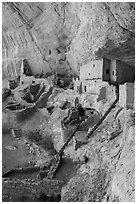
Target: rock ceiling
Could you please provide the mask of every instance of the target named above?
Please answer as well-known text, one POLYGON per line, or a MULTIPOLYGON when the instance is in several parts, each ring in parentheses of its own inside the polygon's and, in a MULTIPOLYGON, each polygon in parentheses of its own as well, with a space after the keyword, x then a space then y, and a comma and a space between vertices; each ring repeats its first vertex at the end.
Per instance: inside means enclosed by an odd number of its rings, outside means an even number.
POLYGON ((44 69, 44 72, 53 72, 58 69, 78 71, 80 66, 95 58, 105 57, 111 59, 119 59, 133 66, 134 66, 135 50, 135 2, 111 2, 107 3, 99 2, 100 3, 90 2, 74 3, 72 2, 68 3, 63 2, 59 3, 37 2, 9 2, 7 3, 3 3, 2 8, 2 27, 3 73, 4 77, 12 77, 20 72, 20 62, 22 58, 26 58, 33 69, 34 72, 40 72, 44 69))

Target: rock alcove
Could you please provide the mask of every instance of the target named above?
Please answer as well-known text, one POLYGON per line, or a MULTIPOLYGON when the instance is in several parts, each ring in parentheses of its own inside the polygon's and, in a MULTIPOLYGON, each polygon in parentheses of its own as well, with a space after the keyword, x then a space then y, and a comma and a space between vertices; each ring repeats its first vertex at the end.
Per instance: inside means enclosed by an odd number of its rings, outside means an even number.
POLYGON ((75 106, 76 97, 78 97, 81 104, 92 108, 94 118, 94 109, 99 115, 98 121, 110 106, 114 100, 115 87, 101 83, 95 80, 94 88, 98 84, 100 92, 90 94, 82 93, 82 88, 76 91, 74 87, 73 80, 80 78, 80 67, 91 61, 104 58, 110 60, 119 60, 130 66, 134 71, 135 65, 135 2, 37 2, 2 2, 2 83, 4 92, 2 96, 3 102, 2 106, 3 164, 3 201, 35 201, 80 202, 112 202, 116 201, 127 202, 135 200, 135 191, 134 178, 135 174, 134 165, 134 142, 135 115, 134 108, 129 108, 121 107, 119 103, 115 105, 107 117, 88 141, 85 141, 87 131, 78 131, 64 152, 62 164, 56 174, 54 179, 47 179, 47 174, 54 157, 63 145, 62 130, 61 122, 67 115, 70 108, 75 106), (22 90, 27 89, 34 81, 41 87, 45 87, 36 91, 38 102, 31 99, 31 103, 22 100, 24 96, 22 90), (23 64, 25 72, 25 78, 22 74, 22 60, 25 60, 26 66, 23 64), (19 105, 27 107, 26 110, 19 109, 19 105), (27 88, 19 89, 25 85, 27 88))

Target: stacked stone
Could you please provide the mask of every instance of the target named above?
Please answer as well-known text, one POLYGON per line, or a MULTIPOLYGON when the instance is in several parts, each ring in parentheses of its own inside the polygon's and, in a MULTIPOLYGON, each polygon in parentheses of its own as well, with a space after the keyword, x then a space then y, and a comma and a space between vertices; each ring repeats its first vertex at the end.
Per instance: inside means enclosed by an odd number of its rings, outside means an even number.
POLYGON ((24 195, 30 199, 34 200, 40 198, 41 195, 44 195, 50 197, 58 196, 60 194, 62 186, 64 183, 63 181, 53 180, 48 179, 44 179, 41 181, 35 181, 32 179, 21 179, 9 178, 5 178, 2 180, 3 184, 3 200, 6 201, 10 201, 15 198, 18 198, 24 196, 24 195))
POLYGON ((9 201, 13 199, 13 198, 20 197, 24 195, 27 196, 27 194, 30 199, 35 199, 36 195, 37 195, 37 191, 38 183, 37 184, 34 180, 30 179, 19 179, 4 178, 2 182, 3 182, 3 200, 9 201))

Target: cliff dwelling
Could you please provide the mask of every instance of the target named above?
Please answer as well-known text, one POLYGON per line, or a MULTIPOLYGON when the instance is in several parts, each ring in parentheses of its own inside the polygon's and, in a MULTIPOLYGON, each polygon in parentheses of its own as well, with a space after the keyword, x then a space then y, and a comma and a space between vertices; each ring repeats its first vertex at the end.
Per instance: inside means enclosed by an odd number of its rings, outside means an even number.
POLYGON ((2 202, 135 202, 135 77, 135 2, 2 2, 2 9, 2 202))

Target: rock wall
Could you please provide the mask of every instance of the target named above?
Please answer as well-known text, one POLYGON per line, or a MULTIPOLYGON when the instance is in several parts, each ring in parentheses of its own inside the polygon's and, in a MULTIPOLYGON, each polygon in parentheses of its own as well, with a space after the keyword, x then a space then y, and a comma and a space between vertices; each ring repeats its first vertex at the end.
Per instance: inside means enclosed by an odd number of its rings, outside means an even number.
POLYGON ((135 2, 111 2, 107 3, 99 2, 98 3, 92 2, 81 2, 83 3, 66 2, 51 3, 45 2, 9 2, 7 3, 3 3, 2 8, 2 37, 3 43, 2 47, 3 61, 3 77, 13 78, 19 75, 20 71, 20 62, 22 58, 26 58, 31 66, 34 73, 37 73, 42 71, 47 72, 53 72, 56 70, 73 70, 78 73, 79 67, 92 59, 104 57, 111 59, 120 59, 133 66, 134 66, 135 46, 135 2))
MULTIPOLYGON (((90 139, 88 143, 82 146, 75 151, 69 151, 69 155, 75 161, 81 163, 80 167, 76 175, 62 188, 61 199, 62 202, 135 202, 135 154, 134 156, 135 148, 135 114, 132 110, 128 110, 122 109, 120 113, 118 107, 114 110, 113 110, 99 128, 95 131, 94 136, 90 139), (114 115, 117 115, 115 123, 115 128, 112 128, 113 120, 114 115), (119 123, 122 131, 118 132, 117 129, 116 123, 119 123), (82 158, 88 158, 87 161, 82 158)), ((82 136, 84 137, 84 132, 82 136)))

